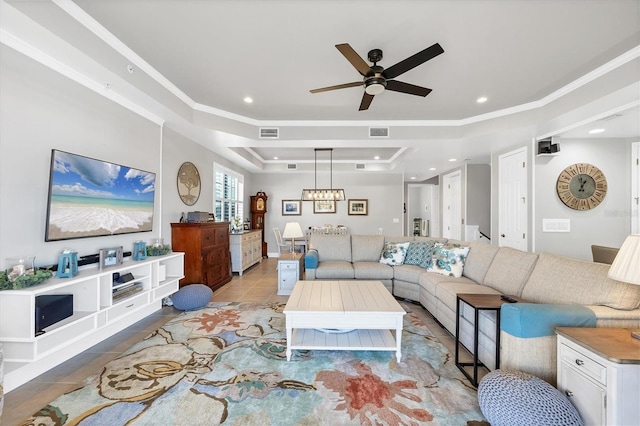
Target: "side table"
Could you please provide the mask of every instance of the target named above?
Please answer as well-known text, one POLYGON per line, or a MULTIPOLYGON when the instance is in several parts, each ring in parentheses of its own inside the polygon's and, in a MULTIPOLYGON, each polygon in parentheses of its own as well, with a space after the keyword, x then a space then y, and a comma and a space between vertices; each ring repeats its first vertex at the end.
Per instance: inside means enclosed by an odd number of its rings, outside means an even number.
MULTIPOLYGON (((496 312, 496 331, 495 368, 498 369, 500 365, 500 309, 503 303, 510 303, 500 298, 500 295, 492 294, 457 294, 456 313, 455 354, 455 364, 460 370, 470 381, 473 386, 478 387, 478 367, 484 367, 488 369, 483 363, 479 362, 478 354, 479 314, 483 310, 496 312), (459 354, 460 338, 460 323, 461 305, 463 303, 474 309, 474 321, 473 358, 473 362, 460 362, 459 354), (473 375, 469 374, 465 367, 473 366, 473 375)), ((524 301, 516 297, 512 296, 518 302, 524 301)))
POLYGON ((291 254, 281 254, 278 260, 278 295, 290 295, 297 281, 302 279, 304 266, 303 265, 303 253, 293 253, 291 254))
POLYGON ((640 425, 640 340, 631 337, 631 329, 612 328, 556 327, 557 341, 557 377, 558 389, 565 394, 578 411, 585 424, 612 425, 640 425))

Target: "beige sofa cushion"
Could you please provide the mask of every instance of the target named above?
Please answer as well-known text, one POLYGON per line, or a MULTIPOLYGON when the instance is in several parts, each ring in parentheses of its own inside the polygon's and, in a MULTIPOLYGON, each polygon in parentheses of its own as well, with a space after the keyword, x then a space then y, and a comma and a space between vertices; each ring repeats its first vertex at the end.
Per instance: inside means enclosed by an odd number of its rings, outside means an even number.
POLYGON ((495 289, 504 294, 520 296, 523 288, 533 269, 538 258, 538 254, 526 252, 508 247, 501 247, 496 254, 485 276, 483 283, 495 289))
POLYGON ((384 243, 397 243, 410 242, 414 241, 414 237, 410 236, 384 236, 384 243))
POLYGON ((354 262, 353 265, 354 275, 355 279, 366 280, 389 280, 393 279, 394 271, 392 266, 387 265, 377 262, 354 262))
POLYGON ((354 279, 355 275, 353 266, 351 262, 337 260, 321 261, 315 271, 315 279, 354 279))
POLYGON ((463 270, 463 276, 467 277, 480 284, 482 284, 493 260, 500 248, 500 247, 476 241, 473 241, 468 244, 470 249, 466 258, 463 270))
POLYGON ((319 262, 328 261, 342 261, 351 262, 351 235, 317 234, 311 234, 309 245, 311 249, 316 249, 318 252, 319 262))
POLYGON ((413 240, 413 241, 420 242, 442 243, 447 243, 448 239, 447 238, 433 237, 429 237, 415 236, 413 240))
POLYGON ((403 264, 392 267, 393 272, 393 276, 394 280, 396 280, 414 283, 418 283, 420 275, 426 270, 416 265, 403 264))
POLYGON ((453 310, 456 311, 456 302, 458 294, 501 294, 494 289, 484 286, 473 283, 465 282, 460 282, 450 281, 452 282, 441 283, 436 286, 436 298, 453 310))
POLYGON ((351 254, 352 262, 378 262, 384 245, 384 236, 380 235, 351 235, 351 254))
POLYGON ((422 290, 426 291, 431 297, 435 297, 439 286, 446 283, 463 283, 472 285, 476 285, 480 286, 473 281, 468 278, 464 277, 455 277, 443 275, 432 272, 422 272, 419 277, 418 282, 422 290))
POLYGON ((608 278, 607 275, 610 265, 592 262, 545 253, 541 253, 537 263, 522 293, 523 298, 530 301, 540 303, 567 303, 585 305, 598 305, 625 310, 631 310, 639 307, 640 301, 640 286, 620 282, 608 278))

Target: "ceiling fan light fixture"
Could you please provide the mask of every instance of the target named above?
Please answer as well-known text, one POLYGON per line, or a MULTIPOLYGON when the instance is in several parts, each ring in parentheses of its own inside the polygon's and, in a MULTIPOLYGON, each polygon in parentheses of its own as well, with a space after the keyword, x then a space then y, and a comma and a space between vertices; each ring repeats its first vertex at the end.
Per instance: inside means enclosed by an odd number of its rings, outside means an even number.
POLYGON ((371 77, 365 81, 365 92, 370 95, 377 95, 381 93, 385 90, 386 86, 386 80, 382 77, 371 77))

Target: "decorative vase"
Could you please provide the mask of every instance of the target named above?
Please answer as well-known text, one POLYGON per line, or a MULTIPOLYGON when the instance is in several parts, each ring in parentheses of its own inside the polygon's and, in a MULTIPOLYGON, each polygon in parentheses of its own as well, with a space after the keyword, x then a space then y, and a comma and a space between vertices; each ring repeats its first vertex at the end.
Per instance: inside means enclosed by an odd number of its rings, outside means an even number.
POLYGON ((133 260, 143 260, 147 258, 147 256, 146 243, 142 241, 137 241, 134 243, 133 252, 133 260))
POLYGON ((78 274, 78 264, 77 253, 73 251, 64 251, 59 257, 57 270, 55 275, 59 278, 65 278, 72 277, 78 274))

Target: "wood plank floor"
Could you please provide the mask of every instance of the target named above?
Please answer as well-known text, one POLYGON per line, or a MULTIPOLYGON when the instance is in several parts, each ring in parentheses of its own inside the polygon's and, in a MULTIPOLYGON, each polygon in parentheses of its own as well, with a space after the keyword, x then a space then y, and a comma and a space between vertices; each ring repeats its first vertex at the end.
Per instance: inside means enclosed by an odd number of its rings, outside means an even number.
MULTIPOLYGON (((103 366, 150 333, 181 312, 171 307, 165 307, 159 311, 36 378, 5 395, 4 407, 0 422, 4 426, 14 426, 59 396, 80 387, 86 378, 99 372, 103 366)), ((277 296, 277 258, 270 258, 246 271, 241 277, 235 273, 231 282, 215 292, 212 301, 266 302, 287 301, 288 296, 277 296)), ((419 316, 446 347, 453 353, 454 340, 452 336, 436 322, 420 304, 400 303, 405 305, 414 313, 419 316)))

